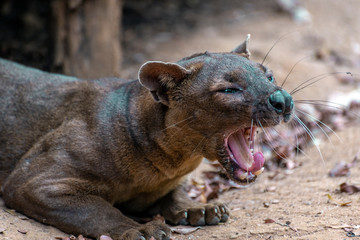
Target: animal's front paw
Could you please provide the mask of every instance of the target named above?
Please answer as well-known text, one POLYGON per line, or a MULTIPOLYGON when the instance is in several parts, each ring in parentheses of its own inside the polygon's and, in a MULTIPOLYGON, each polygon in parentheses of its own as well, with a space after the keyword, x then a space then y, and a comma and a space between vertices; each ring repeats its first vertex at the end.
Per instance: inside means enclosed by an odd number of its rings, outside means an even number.
POLYGON ((220 222, 226 222, 229 217, 229 210, 226 205, 220 203, 211 204, 197 205, 194 207, 187 208, 180 210, 170 209, 164 213, 164 217, 174 225, 187 225, 189 224, 195 226, 212 225, 216 225, 220 222))
POLYGON ((158 221, 152 221, 138 228, 133 228, 128 230, 118 238, 114 238, 114 239, 125 240, 154 240, 152 239, 159 240, 170 240, 171 231, 170 230, 166 225, 158 221))

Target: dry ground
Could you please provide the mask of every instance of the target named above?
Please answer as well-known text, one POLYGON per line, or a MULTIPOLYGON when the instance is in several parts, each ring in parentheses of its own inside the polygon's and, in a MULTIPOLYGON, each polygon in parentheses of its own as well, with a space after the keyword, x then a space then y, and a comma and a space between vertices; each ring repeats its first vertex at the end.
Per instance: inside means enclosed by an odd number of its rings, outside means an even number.
MULTIPOLYGON (((298 64, 284 87, 289 90, 311 77, 328 72, 343 71, 360 72, 356 68, 360 61, 360 17, 358 13, 360 2, 355 0, 320 0, 303 0, 301 4, 308 9, 312 16, 312 24, 300 24, 295 22, 286 14, 280 14, 262 4, 240 5, 244 8, 229 7, 216 14, 201 13, 201 18, 195 28, 171 34, 155 33, 136 41, 130 50, 125 52, 129 57, 138 56, 134 61, 125 62, 122 75, 134 76, 143 59, 152 60, 175 61, 184 56, 203 51, 227 51, 232 49, 243 40, 247 32, 252 34, 250 49, 253 54, 253 59, 261 61, 264 56, 276 40, 288 33, 274 48, 265 62, 274 72, 277 79, 281 82, 296 62, 321 50, 325 58, 320 60, 310 57, 298 64), (334 59, 338 60, 335 64, 334 59)), ((359 149, 360 124, 337 132, 341 140, 332 135, 330 141, 321 142, 320 147, 324 160, 313 146, 306 150, 306 156, 302 156, 297 159, 303 165, 289 172, 283 170, 273 179, 268 178, 275 172, 265 172, 256 183, 247 188, 227 192, 220 197, 229 205, 233 212, 228 223, 218 226, 206 227, 188 235, 173 234, 173 238, 178 240, 195 239, 350 239, 342 228, 330 228, 343 225, 356 226, 360 225, 360 193, 351 195, 338 192, 339 186, 342 182, 360 184, 360 166, 355 166, 348 177, 334 178, 327 177, 329 170, 339 161, 351 161, 359 149), (328 200, 327 193, 339 202, 352 202, 348 206, 342 207, 328 200), (274 219, 277 223, 264 224, 264 219, 274 219), (287 222, 291 223, 287 226, 283 225, 287 222), (267 203, 268 207, 263 206, 267 203)), ((4 230, 0 235, 0 239, 52 239, 67 235, 51 227, 42 225, 30 219, 25 220, 20 214, 8 211, 0 201, 0 229, 4 230)), ((326 99, 333 91, 348 91, 355 87, 341 85, 333 75, 302 91, 295 97, 303 99, 326 99)), ((199 178, 200 173, 196 173, 195 177, 199 178)))

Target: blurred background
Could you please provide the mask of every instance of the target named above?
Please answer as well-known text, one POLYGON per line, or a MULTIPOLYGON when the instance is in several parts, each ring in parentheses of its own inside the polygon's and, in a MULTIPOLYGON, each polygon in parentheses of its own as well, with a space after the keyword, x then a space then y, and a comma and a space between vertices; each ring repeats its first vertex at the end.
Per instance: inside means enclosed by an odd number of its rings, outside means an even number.
POLYGON ((136 69, 144 62, 154 58, 166 61, 173 61, 190 54, 201 51, 229 51, 242 41, 247 33, 253 34, 251 48, 255 57, 262 58, 275 42, 286 35, 287 40, 278 44, 273 52, 281 52, 289 46, 300 58, 306 55, 315 55, 321 58, 340 58, 335 61, 342 61, 342 54, 349 57, 349 52, 359 55, 360 50, 358 29, 353 28, 359 19, 354 10, 360 4, 356 1, 272 0, 260 0, 256 1, 246 0, 179 0, 175 1, 165 0, 57 0, 45 1, 41 0, 25 1, 1 0, 0 5, 0 57, 6 58, 48 71, 88 78, 119 75, 132 78, 136 76, 136 69))
MULTIPOLYGON (((233 188, 218 178, 218 174, 210 174, 214 179, 201 175, 202 168, 191 176, 189 196, 204 201, 219 197, 232 209, 231 221, 224 225, 205 228, 191 235, 177 235, 174 239, 344 239, 351 233, 360 236, 358 217, 354 215, 359 204, 358 195, 345 195, 339 188, 340 183, 360 183, 360 167, 354 163, 358 161, 360 126, 360 25, 360 0, 148 0, 1 0, 0 5, 0 57, 15 61, 47 71, 86 78, 94 78, 114 76, 135 80, 139 68, 145 61, 156 60, 173 62, 197 52, 221 52, 230 51, 243 42, 247 34, 251 33, 250 48, 252 60, 262 62, 272 70, 280 86, 284 82, 284 88, 290 92, 295 89, 302 89, 292 95, 296 101, 296 113, 313 135, 313 140, 305 129, 296 122, 267 131, 270 137, 259 137, 259 144, 267 158, 266 170, 255 184, 250 188, 233 191, 223 190, 233 188), (277 224, 267 224, 265 219, 275 220, 277 224), (300 158, 298 148, 304 151, 300 158), (331 195, 336 201, 330 200, 331 195)), ((19 239, 19 228, 29 229, 25 239, 51 239, 55 236, 67 236, 54 229, 33 221, 25 221, 6 211, 0 200, 0 219, 10 239, 19 239)))

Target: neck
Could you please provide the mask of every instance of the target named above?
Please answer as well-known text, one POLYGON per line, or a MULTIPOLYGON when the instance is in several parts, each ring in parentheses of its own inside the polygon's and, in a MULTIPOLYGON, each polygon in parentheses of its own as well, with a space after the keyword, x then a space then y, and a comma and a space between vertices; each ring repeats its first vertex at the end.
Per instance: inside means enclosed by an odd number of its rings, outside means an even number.
POLYGON ((138 114, 138 123, 136 127, 144 140, 142 148, 147 159, 157 168, 162 172, 171 178, 184 175, 192 171, 200 164, 202 157, 200 153, 201 143, 204 139, 188 127, 192 121, 192 117, 187 116, 181 112, 175 112, 164 105, 155 102, 149 92, 145 90, 141 90, 140 98, 136 102, 134 108, 138 114))

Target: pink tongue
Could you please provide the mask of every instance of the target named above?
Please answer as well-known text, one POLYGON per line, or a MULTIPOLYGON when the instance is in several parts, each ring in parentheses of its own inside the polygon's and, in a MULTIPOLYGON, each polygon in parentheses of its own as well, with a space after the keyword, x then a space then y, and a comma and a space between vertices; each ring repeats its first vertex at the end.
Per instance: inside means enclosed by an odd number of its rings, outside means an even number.
POLYGON ((253 162, 251 166, 249 166, 249 162, 250 158, 252 161, 253 157, 252 154, 251 154, 243 135, 243 134, 238 132, 231 135, 230 136, 228 140, 228 144, 230 149, 233 154, 236 161, 242 169, 247 170, 245 169, 250 169, 254 163, 253 162), (245 159, 246 157, 247 161, 245 159))
POLYGON ((263 167, 265 160, 263 155, 262 152, 258 152, 253 155, 254 161, 254 162, 249 170, 249 171, 254 172, 255 172, 259 170, 263 167))
POLYGON ((239 133, 235 133, 229 137, 228 142, 229 147, 234 156, 234 157, 241 168, 246 171, 253 172, 260 170, 263 166, 265 161, 263 154, 261 152, 257 152, 253 154, 251 154, 248 146, 246 142, 245 141, 243 134, 239 133), (252 165, 249 167, 245 162, 244 158, 251 159, 253 159, 252 165))

